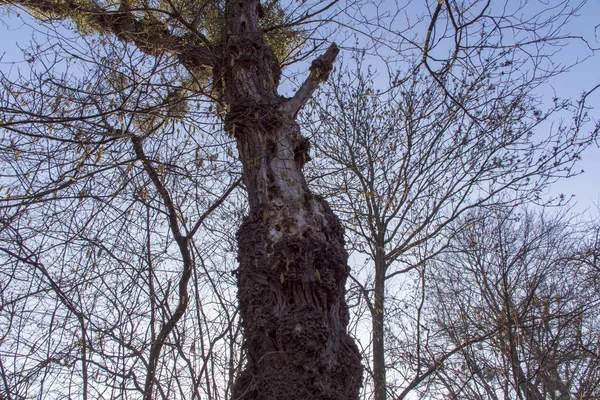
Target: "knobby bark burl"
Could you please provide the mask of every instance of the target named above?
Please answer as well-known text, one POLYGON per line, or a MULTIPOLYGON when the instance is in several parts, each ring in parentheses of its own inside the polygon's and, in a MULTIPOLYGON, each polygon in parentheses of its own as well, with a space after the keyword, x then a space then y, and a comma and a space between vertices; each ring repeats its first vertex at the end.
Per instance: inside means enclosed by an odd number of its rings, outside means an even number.
POLYGON ((309 145, 295 121, 296 114, 319 84, 328 77, 338 51, 334 45, 312 64, 309 78, 292 99, 285 99, 276 94, 281 71, 275 56, 258 31, 259 0, 229 2, 227 34, 222 67, 215 70, 215 79, 223 82, 224 102, 230 107, 225 127, 236 140, 243 169, 243 179, 248 192, 250 211, 238 232, 239 251, 238 290, 242 325, 244 329, 247 363, 233 388, 232 399, 358 399, 362 373, 359 352, 352 339, 347 335, 348 311, 345 299, 345 284, 349 271, 342 226, 325 201, 310 192, 301 170, 309 157, 309 145))

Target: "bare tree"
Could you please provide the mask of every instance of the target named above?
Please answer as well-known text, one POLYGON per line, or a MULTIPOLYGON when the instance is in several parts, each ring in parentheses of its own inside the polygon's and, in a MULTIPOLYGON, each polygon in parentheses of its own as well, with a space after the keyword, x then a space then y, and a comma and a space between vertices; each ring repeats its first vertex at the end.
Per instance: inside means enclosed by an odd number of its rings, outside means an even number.
MULTIPOLYGON (((312 131, 320 168, 314 170, 314 184, 329 198, 344 222, 355 250, 372 260, 373 272, 357 271, 353 280, 363 294, 371 315, 372 335, 370 346, 375 398, 382 400, 392 393, 403 398, 432 371, 421 359, 431 357, 421 351, 428 336, 421 329, 423 298, 423 266, 444 248, 449 234, 447 228, 469 210, 493 206, 510 208, 525 201, 543 202, 542 194, 555 179, 574 175, 573 167, 582 150, 593 143, 599 127, 590 124, 586 133, 580 129, 588 117, 579 104, 557 99, 543 106, 533 90, 559 71, 551 70, 535 76, 524 76, 515 64, 527 63, 511 51, 491 52, 482 69, 465 69, 457 76, 454 70, 434 76, 419 67, 421 60, 409 68, 412 75, 386 89, 376 83, 380 76, 366 64, 364 52, 357 54, 354 66, 340 72, 323 93, 311 114, 307 115, 306 129, 312 131), (574 123, 556 123, 548 129, 550 121, 565 111, 577 116, 574 123), (394 366, 402 378, 394 383, 386 383, 386 366, 394 366), (395 343, 389 348, 397 348, 399 342, 411 345, 386 357, 386 339, 395 343), (395 317, 386 319, 386 309, 412 311, 395 317), (403 355, 412 353, 415 364, 407 363, 403 355), (397 327, 386 333, 385 325, 397 327), (402 331, 401 338, 392 333, 402 331), (406 283, 414 278, 414 285, 406 283)), ((487 52, 483 43, 480 52, 487 52)))
POLYGON ((235 368, 226 369, 229 357, 235 365, 240 356, 241 338, 235 329, 237 314, 231 291, 234 277, 218 263, 233 263, 219 248, 219 235, 205 236, 207 227, 218 227, 212 214, 238 186, 233 156, 219 160, 214 153, 226 153, 232 141, 224 136, 209 136, 200 116, 206 111, 186 109, 190 93, 175 85, 179 76, 162 73, 163 59, 155 60, 108 40, 100 47, 90 47, 83 53, 66 41, 31 54, 32 75, 15 78, 3 76, 3 141, 1 149, 3 194, 0 239, 2 285, 2 397, 19 398, 45 393, 55 398, 69 394, 83 398, 114 397, 127 392, 149 393, 152 385, 162 398, 182 397, 182 392, 197 397, 220 398, 232 389, 226 378, 235 374, 235 368), (71 57, 84 72, 73 75, 73 65, 66 61, 64 70, 46 68, 71 57), (197 310, 183 324, 180 318, 190 302, 197 310), (190 240, 180 247, 175 237, 183 231, 190 240), (191 118, 182 125, 181 117, 191 118), (197 137, 188 134, 197 129, 197 137))
POLYGON ((549 218, 527 212, 511 211, 476 217, 452 242, 447 252, 431 271, 431 287, 436 294, 431 305, 432 329, 436 330, 454 346, 470 342, 437 372, 434 379, 445 386, 444 396, 463 396, 467 398, 590 399, 598 397, 600 372, 598 330, 600 299, 589 278, 598 274, 588 263, 581 262, 581 255, 590 255, 598 249, 586 246, 581 233, 566 224, 566 217, 549 218))

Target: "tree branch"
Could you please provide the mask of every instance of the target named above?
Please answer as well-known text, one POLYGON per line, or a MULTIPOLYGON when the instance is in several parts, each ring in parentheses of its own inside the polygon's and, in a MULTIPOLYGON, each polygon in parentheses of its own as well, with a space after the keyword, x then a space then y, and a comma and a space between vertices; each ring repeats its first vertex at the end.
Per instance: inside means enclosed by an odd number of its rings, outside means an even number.
POLYGON ((335 43, 332 43, 325 53, 313 61, 310 68, 310 74, 299 89, 297 91, 295 95, 285 103, 282 110, 289 118, 293 120, 301 109, 312 96, 314 92, 318 87, 320 83, 325 82, 328 78, 333 68, 333 64, 339 52, 339 49, 335 43))
POLYGON ((458 345, 453 349, 436 360, 433 363, 423 374, 417 374, 417 375, 396 398, 396 400, 404 400, 412 390, 416 388, 419 384, 441 368, 446 360, 455 354, 461 351, 465 348, 472 345, 483 341, 497 333, 499 329, 494 329, 493 331, 481 336, 470 339, 458 345))
POLYGON ((189 245, 189 239, 182 235, 178 224, 175 206, 167 189, 160 180, 160 176, 147 157, 143 149, 142 140, 136 136, 131 136, 134 150, 137 157, 142 163, 145 170, 150 178, 163 201, 166 208, 169 222, 169 227, 178 246, 182 257, 183 269, 179 282, 179 301, 175 311, 168 320, 161 328, 155 340, 151 345, 150 354, 144 391, 144 400, 152 400, 152 394, 158 361, 162 348, 167 338, 175 328, 178 322, 186 310, 189 303, 188 284, 193 268, 193 262, 189 245))
POLYGON ((206 38, 198 34, 179 36, 172 34, 161 21, 151 18, 138 19, 131 11, 121 10, 107 10, 89 2, 84 3, 79 1, 69 0, 58 2, 51 0, 0 0, 0 5, 10 5, 23 7, 50 19, 70 19, 83 22, 87 28, 100 33, 111 33, 124 42, 133 43, 143 52, 149 55, 156 56, 162 54, 172 54, 187 68, 193 70, 213 67, 216 59, 215 55, 217 48, 209 43, 206 38))
POLYGON ((216 208, 222 204, 236 187, 241 183, 242 179, 238 178, 225 192, 222 196, 218 199, 206 210, 195 224, 194 226, 186 236, 188 240, 191 240, 194 235, 199 228, 202 223, 216 208))

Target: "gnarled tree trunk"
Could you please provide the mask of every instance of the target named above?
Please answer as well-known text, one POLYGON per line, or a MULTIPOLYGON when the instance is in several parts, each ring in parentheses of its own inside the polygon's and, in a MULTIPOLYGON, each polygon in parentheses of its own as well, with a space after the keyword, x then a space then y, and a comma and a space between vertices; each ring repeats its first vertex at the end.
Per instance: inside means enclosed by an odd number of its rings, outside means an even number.
POLYGON ((274 55, 258 31, 257 24, 260 11, 259 0, 229 2, 227 10, 227 37, 222 65, 216 72, 215 80, 223 82, 224 99, 229 109, 225 128, 235 137, 243 167, 243 179, 248 191, 250 212, 238 232, 240 266, 237 272, 241 318, 246 343, 247 363, 233 388, 232 399, 358 399, 362 373, 359 353, 353 341, 347 334, 348 312, 345 300, 345 284, 349 271, 341 224, 325 201, 311 193, 303 176, 302 168, 308 157, 309 142, 300 135, 300 128, 294 121, 297 113, 319 84, 327 78, 338 51, 334 44, 323 56, 313 62, 309 77, 293 98, 285 99, 276 94, 280 71, 274 55))

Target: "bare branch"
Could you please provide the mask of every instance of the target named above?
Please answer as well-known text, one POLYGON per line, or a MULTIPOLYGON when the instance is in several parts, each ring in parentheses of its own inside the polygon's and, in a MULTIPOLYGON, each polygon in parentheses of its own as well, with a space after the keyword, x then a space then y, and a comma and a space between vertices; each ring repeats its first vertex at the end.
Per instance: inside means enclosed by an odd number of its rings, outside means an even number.
POLYGON ((182 257, 183 269, 179 282, 179 300, 176 309, 167 322, 162 327, 156 339, 151 345, 150 356, 144 392, 144 400, 151 400, 155 376, 161 350, 168 336, 169 336, 184 313, 189 303, 188 284, 193 268, 193 262, 189 245, 189 239, 181 234, 174 205, 168 190, 164 186, 156 170, 149 161, 144 152, 141 139, 132 135, 132 141, 135 153, 142 163, 147 173, 150 177, 163 201, 167 210, 169 217, 169 226, 174 236, 179 248, 182 257))
POLYGON ((283 112, 287 114, 289 118, 294 119, 300 110, 312 96, 314 92, 318 87, 320 83, 324 82, 328 79, 329 75, 333 68, 333 64, 340 50, 334 42, 331 45, 325 53, 313 61, 310 68, 310 74, 302 85, 298 90, 295 95, 284 104, 283 112))

